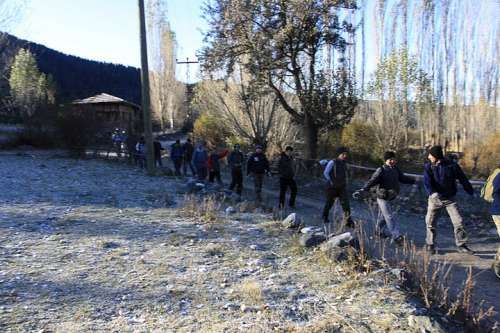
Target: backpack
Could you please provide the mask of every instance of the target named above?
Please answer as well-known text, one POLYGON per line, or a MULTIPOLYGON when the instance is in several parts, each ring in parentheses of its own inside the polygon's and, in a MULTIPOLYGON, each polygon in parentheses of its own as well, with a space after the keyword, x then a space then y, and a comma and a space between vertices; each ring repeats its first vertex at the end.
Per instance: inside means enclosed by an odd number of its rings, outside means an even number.
POLYGON ((496 168, 493 172, 488 178, 486 183, 482 188, 480 196, 486 201, 490 203, 494 202, 493 201, 493 190, 494 190, 493 186, 493 182, 495 178, 500 172, 500 168, 496 168))

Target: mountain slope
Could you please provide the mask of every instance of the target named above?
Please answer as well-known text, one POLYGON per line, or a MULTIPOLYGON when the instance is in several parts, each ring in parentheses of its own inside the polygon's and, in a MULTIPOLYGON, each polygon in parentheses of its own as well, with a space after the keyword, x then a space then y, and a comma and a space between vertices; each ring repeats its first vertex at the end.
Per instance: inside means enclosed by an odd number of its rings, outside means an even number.
POLYGON ((140 104, 140 72, 138 68, 89 60, 65 54, 46 47, 42 45, 19 39, 9 34, 0 32, 0 98, 9 94, 8 79, 10 66, 20 47, 28 49, 35 55, 40 71, 52 75, 57 85, 57 98, 59 103, 71 101, 75 99, 83 98, 104 92, 114 95, 135 103, 140 104))

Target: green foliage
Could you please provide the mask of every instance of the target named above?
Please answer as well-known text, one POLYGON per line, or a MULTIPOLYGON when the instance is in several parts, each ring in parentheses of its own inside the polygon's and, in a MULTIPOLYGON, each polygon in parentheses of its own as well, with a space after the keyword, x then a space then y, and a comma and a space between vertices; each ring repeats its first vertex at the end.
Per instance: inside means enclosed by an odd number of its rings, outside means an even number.
POLYGON ((36 60, 32 53, 28 50, 24 49, 20 49, 12 64, 9 81, 10 91, 15 105, 24 117, 32 117, 37 110, 55 102, 55 85, 51 77, 39 71, 36 60))
POLYGON ((417 118, 424 119, 430 116, 435 106, 430 80, 425 72, 420 69, 416 57, 410 55, 407 49, 401 49, 390 54, 378 64, 373 78, 368 87, 368 93, 377 100, 376 105, 377 110, 374 114, 373 124, 377 127, 376 134, 377 140, 388 149, 399 150, 407 148, 409 141, 409 131, 417 122, 417 118))
POLYGON ((321 130, 327 130, 341 127, 348 123, 353 115, 357 101, 354 91, 354 84, 352 76, 342 64, 338 70, 322 59, 323 55, 335 49, 342 53, 347 47, 347 37, 354 32, 354 27, 347 23, 341 24, 338 15, 340 8, 356 9, 355 3, 347 0, 337 1, 324 0, 304 1, 280 1, 251 0, 247 1, 217 1, 208 3, 205 9, 205 15, 210 25, 206 38, 206 45, 201 57, 206 70, 216 72, 225 71, 230 74, 239 63, 258 82, 269 87, 276 95, 284 110, 289 113, 295 123, 303 127, 306 159, 316 159, 318 138, 321 130), (286 98, 286 92, 296 95, 298 103, 292 104, 286 98))
POLYGON ((352 159, 359 161, 363 161, 367 160, 372 161, 378 161, 385 150, 385 147, 377 143, 376 134, 376 129, 374 126, 358 120, 354 120, 342 130, 341 141, 343 146, 345 146, 349 148, 352 154, 352 159))
POLYGON ((215 116, 204 113, 195 121, 194 125, 193 134, 196 139, 201 139, 207 142, 208 146, 217 146, 225 144, 226 138, 231 135, 227 131, 218 120, 215 116))

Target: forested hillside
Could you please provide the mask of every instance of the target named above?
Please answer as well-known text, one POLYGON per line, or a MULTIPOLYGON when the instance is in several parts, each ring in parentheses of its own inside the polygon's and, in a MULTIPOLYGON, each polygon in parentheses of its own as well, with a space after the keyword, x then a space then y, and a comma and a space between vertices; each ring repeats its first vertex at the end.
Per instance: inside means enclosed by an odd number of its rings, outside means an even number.
POLYGON ((19 39, 9 34, 0 32, 0 99, 9 94, 8 80, 10 67, 14 57, 22 47, 28 49, 35 55, 40 71, 52 76, 56 84, 56 98, 59 103, 90 96, 103 92, 117 96, 136 103, 140 103, 140 82, 139 69, 132 67, 88 60, 65 54, 35 43, 19 39))

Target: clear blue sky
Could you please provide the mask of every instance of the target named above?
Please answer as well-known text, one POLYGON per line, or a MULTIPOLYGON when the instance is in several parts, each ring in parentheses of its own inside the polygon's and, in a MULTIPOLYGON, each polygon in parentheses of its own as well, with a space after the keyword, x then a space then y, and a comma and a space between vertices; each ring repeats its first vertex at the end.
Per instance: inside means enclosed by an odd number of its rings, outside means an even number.
MULTIPOLYGON (((139 47, 138 4, 138 0, 28 0, 28 7, 21 22, 7 31, 18 37, 35 42, 65 53, 89 59, 130 65, 138 67, 140 63, 139 47)), ((201 16, 201 6, 204 0, 168 0, 169 19, 176 34, 179 47, 178 52, 178 59, 194 58, 196 50, 202 46, 202 35, 200 30, 206 26, 201 16)), ((185 68, 179 68, 178 73, 181 78, 185 78, 185 68)), ((191 78, 196 74, 192 72, 191 78)))

